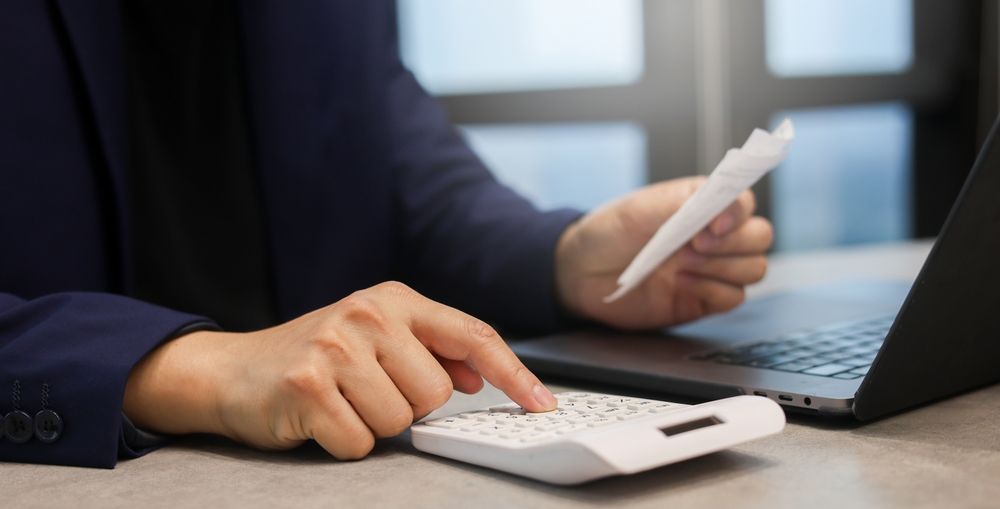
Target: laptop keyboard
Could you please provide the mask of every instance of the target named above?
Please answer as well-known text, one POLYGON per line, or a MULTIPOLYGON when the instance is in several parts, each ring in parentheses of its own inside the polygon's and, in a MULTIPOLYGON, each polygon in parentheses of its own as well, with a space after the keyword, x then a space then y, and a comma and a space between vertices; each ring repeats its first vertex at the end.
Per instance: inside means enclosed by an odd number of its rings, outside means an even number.
POLYGON ((815 330, 798 331, 773 338, 765 341, 742 345, 718 351, 697 358, 723 363, 843 379, 856 379, 866 375, 878 352, 894 320, 894 315, 842 324, 834 328, 815 330))

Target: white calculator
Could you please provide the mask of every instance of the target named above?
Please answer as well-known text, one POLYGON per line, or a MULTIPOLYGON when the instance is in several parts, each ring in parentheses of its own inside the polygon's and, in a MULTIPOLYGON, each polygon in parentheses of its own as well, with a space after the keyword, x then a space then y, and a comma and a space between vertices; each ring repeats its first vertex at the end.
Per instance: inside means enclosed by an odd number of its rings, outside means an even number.
POLYGON ((418 450, 555 484, 576 484, 611 475, 630 474, 714 452, 782 431, 785 423, 784 413, 778 404, 766 398, 754 396, 741 396, 695 405, 690 405, 596 393, 570 392, 556 394, 557 410, 544 413, 530 413, 513 402, 417 423, 411 427, 412 443, 418 450))

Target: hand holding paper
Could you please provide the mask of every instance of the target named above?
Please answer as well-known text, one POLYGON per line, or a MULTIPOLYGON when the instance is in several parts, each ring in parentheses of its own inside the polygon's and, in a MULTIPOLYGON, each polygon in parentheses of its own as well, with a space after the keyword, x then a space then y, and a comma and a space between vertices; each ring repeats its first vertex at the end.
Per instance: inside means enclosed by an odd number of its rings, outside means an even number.
POLYGON ((790 119, 786 119, 771 133, 756 128, 742 147, 730 149, 702 187, 672 216, 664 223, 623 272, 617 281, 619 288, 611 295, 605 298, 605 302, 611 302, 621 297, 637 286, 662 263, 690 240, 733 202, 737 197, 782 161, 789 151, 795 133, 790 119))

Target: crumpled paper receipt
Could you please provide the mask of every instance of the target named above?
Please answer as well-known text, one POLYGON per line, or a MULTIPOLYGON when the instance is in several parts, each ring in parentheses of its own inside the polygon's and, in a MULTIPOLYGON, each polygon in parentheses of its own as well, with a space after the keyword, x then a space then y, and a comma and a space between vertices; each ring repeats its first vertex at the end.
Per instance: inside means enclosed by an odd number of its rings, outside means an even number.
POLYGON ((740 193, 747 189, 783 161, 790 149, 794 131, 791 121, 786 117, 772 133, 756 128, 742 147, 730 149, 705 182, 657 231, 620 276, 617 282, 620 287, 603 301, 610 303, 616 300, 637 286, 662 263, 688 242, 731 204, 735 201, 740 193))

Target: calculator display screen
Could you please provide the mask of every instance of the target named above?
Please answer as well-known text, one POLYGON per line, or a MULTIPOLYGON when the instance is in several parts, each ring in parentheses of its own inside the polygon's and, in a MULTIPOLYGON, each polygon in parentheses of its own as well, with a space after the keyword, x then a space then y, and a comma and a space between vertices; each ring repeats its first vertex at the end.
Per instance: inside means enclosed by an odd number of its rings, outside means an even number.
POLYGON ((660 429, 666 436, 672 436, 691 431, 723 423, 724 422, 714 416, 710 416, 704 418, 678 424, 663 428, 660 429))

